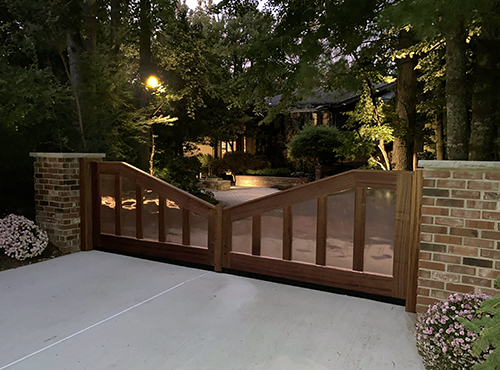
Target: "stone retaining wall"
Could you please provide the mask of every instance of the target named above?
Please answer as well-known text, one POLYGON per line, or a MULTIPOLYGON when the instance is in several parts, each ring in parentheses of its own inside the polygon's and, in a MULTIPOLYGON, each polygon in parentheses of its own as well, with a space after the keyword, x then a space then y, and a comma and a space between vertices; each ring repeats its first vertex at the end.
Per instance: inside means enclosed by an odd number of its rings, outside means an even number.
POLYGON ((64 253, 75 252, 81 250, 81 213, 80 200, 81 196, 80 189, 80 168, 81 158, 90 161, 100 160, 106 155, 102 154, 60 153, 29 153, 34 158, 35 196, 36 224, 47 231, 50 241, 64 253))
POLYGON ((417 298, 417 313, 426 312, 428 305, 445 298, 452 293, 484 293, 490 295, 498 294, 499 290, 494 288, 494 280, 500 273, 500 163, 492 162, 446 161, 419 161, 419 167, 423 167, 423 189, 420 243, 420 251, 417 298))

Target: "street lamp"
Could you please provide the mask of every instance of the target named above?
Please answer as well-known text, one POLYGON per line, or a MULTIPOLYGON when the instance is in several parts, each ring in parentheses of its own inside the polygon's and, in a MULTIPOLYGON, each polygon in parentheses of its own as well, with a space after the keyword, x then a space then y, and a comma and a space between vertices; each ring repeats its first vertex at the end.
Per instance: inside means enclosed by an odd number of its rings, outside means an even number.
POLYGON ((160 84, 157 78, 153 75, 148 78, 146 83, 147 85, 148 86, 154 89, 158 87, 160 84))

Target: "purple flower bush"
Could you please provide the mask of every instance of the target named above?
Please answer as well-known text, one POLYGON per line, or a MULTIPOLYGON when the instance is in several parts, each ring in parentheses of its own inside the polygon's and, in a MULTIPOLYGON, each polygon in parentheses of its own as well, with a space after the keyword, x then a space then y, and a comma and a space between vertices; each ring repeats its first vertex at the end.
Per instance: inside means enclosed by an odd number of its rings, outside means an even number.
POLYGON ((449 296, 446 300, 437 303, 429 307, 428 311, 420 317, 416 325, 416 340, 418 350, 423 359, 424 366, 428 369, 445 370, 462 370, 471 369, 476 364, 484 362, 493 349, 489 347, 478 357, 472 356, 472 347, 479 334, 467 330, 456 318, 462 317, 472 320, 481 318, 480 314, 476 312, 482 302, 490 297, 486 295, 461 294, 457 293, 449 296))
POLYGON ((3 249, 6 255, 21 261, 30 258, 40 255, 47 246, 48 244, 48 236, 46 232, 42 230, 30 220, 22 216, 21 216, 11 214, 3 219, 0 219, 0 249, 3 249))

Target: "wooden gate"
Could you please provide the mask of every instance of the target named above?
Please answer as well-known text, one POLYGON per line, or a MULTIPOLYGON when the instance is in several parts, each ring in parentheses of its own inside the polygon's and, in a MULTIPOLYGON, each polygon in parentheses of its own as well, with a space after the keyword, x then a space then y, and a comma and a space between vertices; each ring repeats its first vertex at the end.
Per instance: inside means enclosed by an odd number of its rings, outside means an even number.
POLYGON ((93 164, 93 212, 94 248, 108 251, 164 258, 213 266, 215 271, 227 269, 277 277, 374 294, 406 300, 408 311, 414 311, 418 242, 420 173, 393 171, 388 172, 355 170, 224 209, 210 204, 124 163, 114 162, 98 162, 93 164))

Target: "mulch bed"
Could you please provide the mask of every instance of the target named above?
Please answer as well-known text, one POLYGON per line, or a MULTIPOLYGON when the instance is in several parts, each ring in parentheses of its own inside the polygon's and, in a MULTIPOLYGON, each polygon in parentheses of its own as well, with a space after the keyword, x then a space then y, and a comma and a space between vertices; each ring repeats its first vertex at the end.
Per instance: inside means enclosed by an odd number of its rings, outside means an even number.
POLYGON ((36 257, 30 258, 23 261, 19 261, 6 255, 0 250, 0 271, 16 268, 51 259, 58 257, 64 254, 56 247, 50 243, 49 244, 42 254, 36 257))

